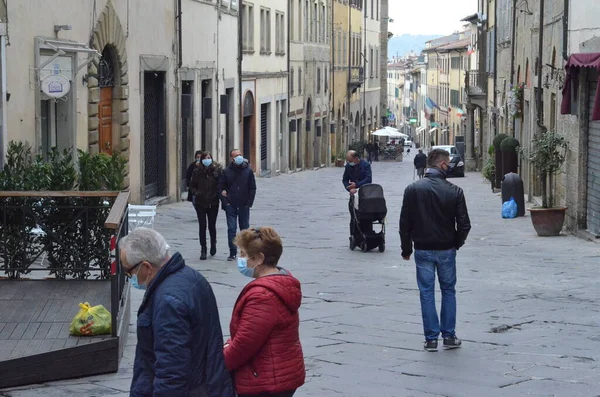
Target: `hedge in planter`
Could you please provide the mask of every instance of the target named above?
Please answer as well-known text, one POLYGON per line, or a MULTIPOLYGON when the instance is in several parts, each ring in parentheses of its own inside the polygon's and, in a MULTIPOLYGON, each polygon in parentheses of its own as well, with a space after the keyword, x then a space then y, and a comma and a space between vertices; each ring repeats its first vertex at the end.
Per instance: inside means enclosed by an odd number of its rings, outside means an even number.
MULTIPOLYGON (((91 272, 73 269, 90 267, 100 271, 99 278, 105 279, 110 276, 110 232, 103 226, 115 198, 53 197, 32 198, 28 197, 0 198, 0 241, 6 242, 1 251, 0 266, 10 278, 16 278, 30 272, 29 268, 41 254, 48 261, 47 267, 58 269, 50 272, 60 279, 70 277, 87 279, 91 272), (19 269, 14 271, 8 271, 9 267, 19 269)), ((73 153, 69 149, 61 152, 56 149, 51 150, 48 161, 32 156, 31 149, 27 144, 11 142, 8 151, 7 162, 0 176, 0 189, 6 191, 48 191, 121 190, 125 175, 126 161, 118 155, 108 156, 104 154, 92 155, 78 151, 79 169, 75 167, 73 153)))
POLYGON ((501 187, 501 183, 503 175, 504 175, 502 167, 502 163, 501 146, 502 141, 509 137, 505 134, 499 134, 494 137, 493 141, 493 145, 495 153, 495 176, 494 187, 498 189, 501 187))
POLYGON ((502 177, 509 173, 518 173, 518 156, 520 144, 518 140, 512 137, 508 137, 502 141, 500 145, 501 149, 502 157, 502 177))

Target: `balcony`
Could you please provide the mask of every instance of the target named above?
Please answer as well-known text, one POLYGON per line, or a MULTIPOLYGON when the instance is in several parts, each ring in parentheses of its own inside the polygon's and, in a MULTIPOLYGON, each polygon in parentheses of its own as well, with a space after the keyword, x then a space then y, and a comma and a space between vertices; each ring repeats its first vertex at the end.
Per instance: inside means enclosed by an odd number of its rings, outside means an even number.
POLYGON ((466 72, 465 81, 465 87, 467 95, 471 97, 476 97, 485 96, 487 91, 488 79, 488 75, 486 72, 482 72, 478 70, 472 70, 466 72))
POLYGON ((348 87, 353 93, 359 88, 363 85, 365 77, 364 76, 364 67, 349 67, 349 74, 348 87))

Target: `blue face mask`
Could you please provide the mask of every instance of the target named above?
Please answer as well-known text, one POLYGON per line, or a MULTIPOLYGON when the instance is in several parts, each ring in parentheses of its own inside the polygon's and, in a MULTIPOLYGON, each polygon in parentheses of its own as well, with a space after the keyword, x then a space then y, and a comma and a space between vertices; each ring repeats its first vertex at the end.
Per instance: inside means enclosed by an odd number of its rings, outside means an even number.
POLYGON ((237 260, 237 264, 239 272, 243 275, 247 277, 252 278, 254 277, 254 269, 252 268, 248 268, 247 265, 247 258, 242 257, 238 257, 237 260))
POLYGON ((133 274, 130 280, 132 286, 137 289, 142 290, 146 290, 146 286, 144 285, 140 285, 138 282, 138 276, 136 273, 134 276, 133 274))
POLYGON ((236 156, 234 159, 235 164, 238 165, 242 165, 244 161, 244 160, 243 156, 239 155, 241 156, 236 156))
POLYGON ((204 159, 203 158, 202 163, 205 167, 209 167, 213 162, 213 160, 211 159, 204 159))

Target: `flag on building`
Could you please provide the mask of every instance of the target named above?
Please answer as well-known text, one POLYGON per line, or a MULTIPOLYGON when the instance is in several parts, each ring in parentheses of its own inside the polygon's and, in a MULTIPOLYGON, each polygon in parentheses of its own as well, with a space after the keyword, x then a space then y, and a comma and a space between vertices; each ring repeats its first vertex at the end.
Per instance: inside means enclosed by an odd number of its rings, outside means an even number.
POLYGON ((468 48, 467 55, 473 55, 471 54, 475 53, 475 51, 474 47, 471 45, 469 45, 468 48))
POLYGON ((457 108, 457 113, 458 117, 465 117, 465 111, 463 109, 459 108, 457 108))

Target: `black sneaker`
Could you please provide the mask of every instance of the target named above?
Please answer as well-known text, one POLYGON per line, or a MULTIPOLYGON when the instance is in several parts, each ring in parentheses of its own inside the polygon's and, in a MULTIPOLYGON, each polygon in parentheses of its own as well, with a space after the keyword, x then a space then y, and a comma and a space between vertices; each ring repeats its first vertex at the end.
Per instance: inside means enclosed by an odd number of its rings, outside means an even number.
POLYGON ((438 340, 426 340, 424 344, 424 349, 429 352, 436 352, 438 349, 438 340))
POLYGON ((234 254, 230 255, 227 259, 227 261, 236 261, 236 256, 237 255, 234 254))
POLYGON ((444 338, 444 348, 447 349, 453 349, 460 348, 462 343, 460 339, 455 336, 451 336, 451 337, 444 338))

